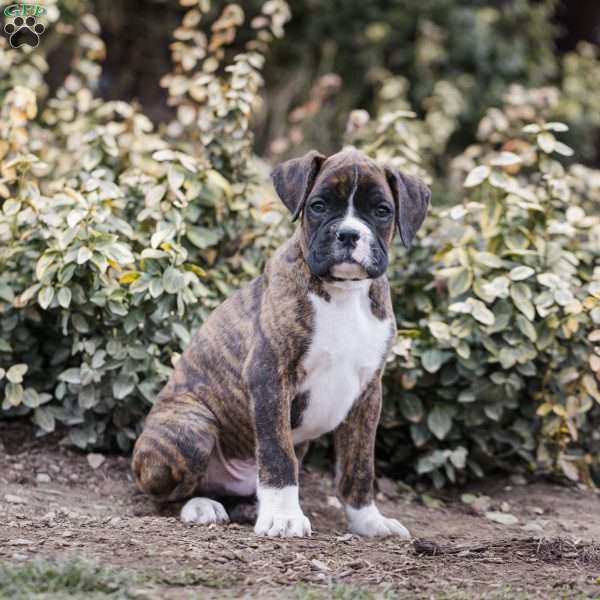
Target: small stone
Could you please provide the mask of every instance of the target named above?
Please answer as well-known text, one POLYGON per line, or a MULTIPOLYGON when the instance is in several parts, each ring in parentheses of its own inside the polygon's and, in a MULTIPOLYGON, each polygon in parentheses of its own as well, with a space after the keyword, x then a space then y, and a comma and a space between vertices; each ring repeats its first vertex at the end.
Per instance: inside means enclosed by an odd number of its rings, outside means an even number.
POLYGON ((28 499, 24 497, 10 494, 6 494, 4 497, 7 502, 15 504, 26 504, 28 503, 28 499))
POLYGON ((492 502, 490 496, 479 496, 476 500, 472 502, 471 507, 476 511, 480 513, 484 513, 490 510, 492 502))
POLYGON ((513 525, 518 523, 518 519, 514 515, 507 513, 495 511, 489 511, 485 513, 486 518, 503 525, 513 525))
POLYGON ((507 513, 510 511, 510 507, 509 503, 505 501, 506 502, 502 502, 501 507, 501 511, 507 513))
POLYGON ((64 494, 61 491, 52 489, 42 489, 44 490, 40 490, 45 494, 55 496, 61 496, 64 494))
POLYGON ((327 499, 327 505, 337 509, 341 509, 342 507, 341 503, 336 496, 328 496, 327 499))
POLYGON ((36 477, 36 481, 39 483, 50 483, 51 479, 48 474, 44 473, 38 473, 36 477))
POLYGON ((519 474, 514 474, 510 476, 510 481, 515 485, 524 485, 528 484, 526 479, 523 475, 519 474))
POLYGON ((92 469, 96 470, 104 463, 106 459, 102 454, 95 453, 91 453, 87 455, 87 460, 92 469))
POLYGON ((535 521, 528 521, 522 528, 523 530, 528 531, 539 533, 542 533, 544 530, 543 526, 539 523, 535 521))
POLYGON ((557 524, 564 530, 568 532, 569 532, 576 528, 576 524, 572 522, 565 519, 558 519, 557 524))
POLYGON ((320 571, 329 571, 330 569, 325 563, 317 559, 312 559, 310 562, 313 567, 320 571))
POLYGON ((50 511, 43 516, 40 519, 42 523, 49 527, 52 527, 56 525, 56 514, 54 511, 50 511))

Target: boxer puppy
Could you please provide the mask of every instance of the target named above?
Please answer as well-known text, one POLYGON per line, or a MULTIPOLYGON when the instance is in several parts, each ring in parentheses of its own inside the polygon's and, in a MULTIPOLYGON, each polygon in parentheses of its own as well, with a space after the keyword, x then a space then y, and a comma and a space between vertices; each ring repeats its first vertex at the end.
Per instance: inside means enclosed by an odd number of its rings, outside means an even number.
POLYGON ((403 244, 408 247, 427 214, 430 192, 422 180, 380 165, 359 151, 345 150, 328 158, 314 151, 276 167, 271 176, 278 195, 300 224, 290 239, 269 260, 262 275, 240 289, 215 310, 192 339, 152 409, 134 449, 133 470, 140 489, 158 502, 191 498, 180 512, 183 522, 204 524, 228 522, 228 513, 214 497, 256 495, 259 500, 255 534, 285 537, 311 535, 311 526, 299 503, 298 466, 308 442, 328 432, 334 432, 337 493, 345 511, 350 531, 361 536, 398 536, 409 539, 409 531, 398 521, 381 515, 373 500, 374 447, 382 400, 381 379, 386 356, 394 339, 396 328, 387 277, 388 251, 397 226, 403 244))

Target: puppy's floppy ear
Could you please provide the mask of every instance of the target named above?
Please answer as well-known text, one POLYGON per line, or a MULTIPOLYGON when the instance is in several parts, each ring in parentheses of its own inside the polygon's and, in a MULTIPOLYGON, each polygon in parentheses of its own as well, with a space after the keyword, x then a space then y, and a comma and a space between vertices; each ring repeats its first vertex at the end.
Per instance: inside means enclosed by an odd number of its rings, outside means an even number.
POLYGON ((272 171, 271 175, 275 189, 283 202, 292 214, 292 221, 296 220, 302 211, 306 200, 311 190, 322 164, 326 160, 325 156, 313 150, 309 152, 300 158, 289 160, 279 165, 272 171))
POLYGON ((424 181, 415 176, 405 174, 396 169, 386 166, 384 170, 393 195, 396 208, 396 221, 403 245, 408 249, 414 237, 421 226, 426 216, 431 195, 431 191, 424 181))

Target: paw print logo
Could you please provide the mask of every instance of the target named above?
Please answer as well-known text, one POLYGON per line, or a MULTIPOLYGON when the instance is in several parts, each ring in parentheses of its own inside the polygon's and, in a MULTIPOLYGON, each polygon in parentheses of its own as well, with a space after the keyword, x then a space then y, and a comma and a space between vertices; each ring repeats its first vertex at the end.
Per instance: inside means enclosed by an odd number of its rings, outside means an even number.
POLYGON ((36 19, 31 15, 25 19, 19 16, 15 18, 13 23, 9 23, 5 25, 4 30, 10 37, 9 41, 12 48, 19 48, 25 45, 35 48, 39 45, 40 37, 45 32, 45 27, 42 23, 37 23, 36 19))

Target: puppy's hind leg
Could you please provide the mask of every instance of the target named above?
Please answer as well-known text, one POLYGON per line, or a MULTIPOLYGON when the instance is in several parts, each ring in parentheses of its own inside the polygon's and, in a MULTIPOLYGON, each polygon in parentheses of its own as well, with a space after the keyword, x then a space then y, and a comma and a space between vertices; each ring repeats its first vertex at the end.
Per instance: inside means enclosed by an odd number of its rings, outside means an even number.
MULTIPOLYGON (((214 448, 217 436, 217 427, 212 413, 197 400, 188 394, 159 400, 148 415, 143 432, 138 439, 134 449, 132 465, 138 487, 152 499, 160 503, 187 499, 200 491, 206 473, 210 455, 214 448)), ((184 522, 189 523, 207 524, 227 522, 229 518, 223 506, 212 499, 195 497, 188 501, 182 510, 181 517, 184 522)))

